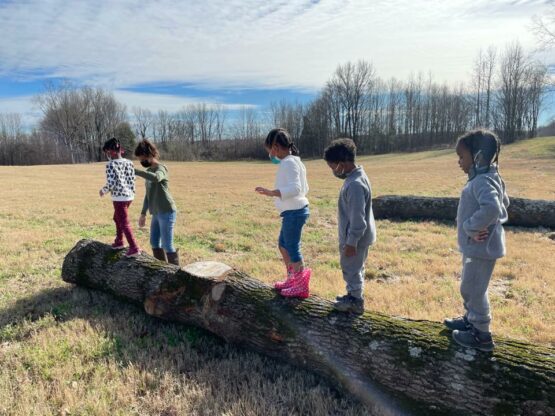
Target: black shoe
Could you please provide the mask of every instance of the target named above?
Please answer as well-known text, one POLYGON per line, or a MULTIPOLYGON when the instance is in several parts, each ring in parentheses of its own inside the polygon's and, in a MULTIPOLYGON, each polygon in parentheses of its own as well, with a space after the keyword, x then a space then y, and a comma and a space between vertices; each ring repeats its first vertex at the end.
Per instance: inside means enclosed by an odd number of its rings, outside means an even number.
POLYGON ((361 298, 356 298, 350 295, 348 295, 334 303, 334 309, 341 312, 348 312, 356 314, 362 314, 364 311, 364 300, 361 298))
POLYGON ((341 296, 336 296, 336 301, 343 301, 347 299, 350 295, 348 294, 341 296))
POLYGON ((460 317, 450 319, 448 318, 444 320, 444 323, 447 328, 451 330, 455 330, 464 331, 468 330, 472 328, 472 326, 465 315, 460 317))
POLYGON ((477 330, 477 329, 473 327, 469 330, 464 331, 454 330, 452 334, 452 337, 456 343, 462 346, 470 348, 474 348, 485 352, 489 352, 493 350, 495 345, 490 332, 486 332, 477 330))

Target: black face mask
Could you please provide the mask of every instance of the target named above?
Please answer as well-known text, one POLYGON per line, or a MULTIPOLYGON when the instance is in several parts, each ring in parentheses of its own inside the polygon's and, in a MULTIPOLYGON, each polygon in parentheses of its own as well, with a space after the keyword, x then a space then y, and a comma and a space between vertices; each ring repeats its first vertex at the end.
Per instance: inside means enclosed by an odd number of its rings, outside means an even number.
POLYGON ((151 166, 151 162, 150 162, 147 160, 141 160, 140 163, 143 167, 147 168, 151 166))

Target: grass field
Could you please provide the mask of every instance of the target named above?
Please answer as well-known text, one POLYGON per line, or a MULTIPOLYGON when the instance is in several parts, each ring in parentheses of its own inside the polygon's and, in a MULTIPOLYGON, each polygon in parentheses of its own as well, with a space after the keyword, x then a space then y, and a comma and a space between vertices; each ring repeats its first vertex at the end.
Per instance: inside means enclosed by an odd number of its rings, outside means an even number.
MULTIPOLYGON (((59 277, 62 260, 78 239, 93 238, 109 243, 114 236, 110 198, 99 199, 97 191, 104 183, 104 164, 69 166, 0 167, 3 193, 0 215, 0 415, 156 415, 211 414, 216 415, 363 414, 366 409, 330 389, 326 383, 310 374, 228 345, 202 331, 149 318, 140 309, 120 303, 109 296, 64 284, 59 277)), ((229 264, 269 283, 281 277, 282 269, 276 243, 280 223, 271 200, 254 193, 256 185, 272 187, 276 167, 267 162, 204 163, 168 163, 172 189, 179 211, 175 237, 184 263, 200 260, 218 260, 229 264)), ((378 221, 378 241, 369 254, 365 294, 367 309, 418 319, 439 320, 462 312, 458 286, 461 260, 457 251, 454 225, 432 222, 402 222, 378 221)), ((508 228, 507 233, 508 256, 498 263, 490 289, 494 334, 555 346, 555 241, 548 239, 547 230, 508 228)), ((338 264, 336 221, 336 198, 342 182, 334 178, 323 160, 306 161, 310 188, 311 216, 303 238, 305 258, 314 271, 311 292, 330 299, 345 290, 338 264)), ((359 159, 371 179, 375 195, 402 194, 457 196, 465 182, 452 149, 422 153, 365 157, 359 159)), ((511 195, 530 198, 555 199, 555 137, 522 142, 502 149, 501 170, 511 195)), ((138 177, 138 196, 130 211, 136 225, 144 192, 143 180, 138 177)), ((148 249, 148 233, 135 229, 141 245, 148 249)))

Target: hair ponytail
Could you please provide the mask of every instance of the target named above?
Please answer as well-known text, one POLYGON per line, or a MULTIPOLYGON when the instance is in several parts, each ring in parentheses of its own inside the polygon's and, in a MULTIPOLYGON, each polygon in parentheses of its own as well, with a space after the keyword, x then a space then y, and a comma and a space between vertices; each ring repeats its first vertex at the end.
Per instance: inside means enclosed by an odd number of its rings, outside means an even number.
POLYGON ((281 146, 290 150, 292 155, 296 156, 300 155, 299 149, 294 144, 290 135, 286 129, 280 128, 275 128, 270 131, 267 136, 265 140, 265 147, 270 148, 273 144, 277 144, 281 146))
POLYGON ((107 151, 120 152, 121 150, 121 145, 118 139, 114 137, 112 137, 104 143, 103 148, 102 146, 102 151, 106 152, 107 151))

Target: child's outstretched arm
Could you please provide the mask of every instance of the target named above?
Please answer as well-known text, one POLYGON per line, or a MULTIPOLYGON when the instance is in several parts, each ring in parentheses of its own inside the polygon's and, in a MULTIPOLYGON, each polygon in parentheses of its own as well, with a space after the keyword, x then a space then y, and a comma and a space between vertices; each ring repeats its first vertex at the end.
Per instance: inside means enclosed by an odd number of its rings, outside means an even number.
MULTIPOLYGON (((362 237, 366 231, 368 225, 366 221, 366 205, 368 197, 368 190, 364 188, 359 182, 354 182, 349 185, 347 192, 348 209, 349 225, 349 229, 346 240, 346 245, 354 248, 354 250, 350 249, 351 255, 356 254, 356 249, 358 242, 362 237)), ((350 254, 349 253, 346 248, 346 254, 350 254)))
POLYGON ((479 209, 469 218, 462 225, 463 229, 468 236, 478 241, 484 241, 489 234, 487 227, 496 222, 501 214, 501 208, 499 198, 499 192, 487 178, 478 177, 473 187, 473 194, 479 204, 479 209))
POLYGON ((115 172, 113 168, 112 163, 108 163, 106 166, 106 184, 100 189, 99 193, 100 197, 102 197, 106 194, 112 190, 115 184, 115 172))
POLYGON ((155 182, 161 182, 166 179, 167 179, 167 173, 165 169, 159 169, 155 172, 151 172, 140 170, 139 170, 135 168, 135 174, 138 176, 142 177, 146 180, 152 181, 155 182))

